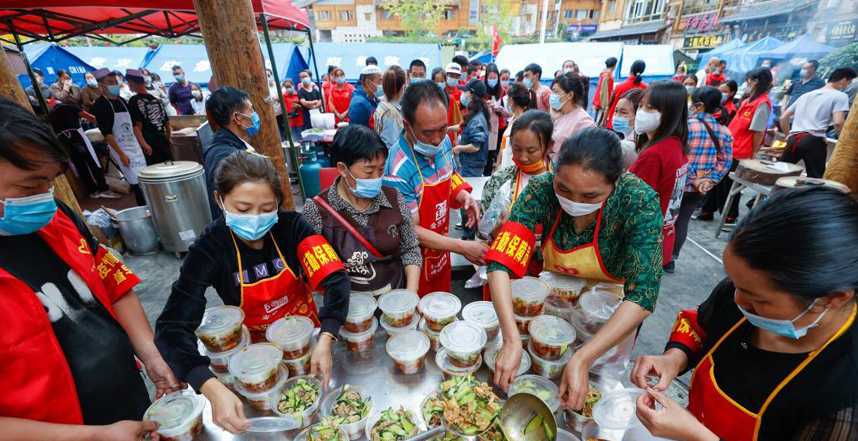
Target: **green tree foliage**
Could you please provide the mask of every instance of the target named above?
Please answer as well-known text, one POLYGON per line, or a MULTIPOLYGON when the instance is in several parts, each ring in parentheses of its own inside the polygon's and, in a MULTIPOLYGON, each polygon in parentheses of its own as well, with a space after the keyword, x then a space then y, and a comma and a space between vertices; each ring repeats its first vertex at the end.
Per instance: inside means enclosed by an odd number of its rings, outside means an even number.
POLYGON ((819 73, 822 78, 827 78, 828 76, 834 69, 842 67, 853 67, 858 66, 858 42, 843 47, 830 53, 820 61, 819 73))
POLYGON ((402 26, 406 30, 409 35, 421 36, 430 33, 436 33, 437 27, 443 16, 444 12, 447 7, 445 1, 413 0, 383 0, 380 6, 391 14, 399 18, 402 26))

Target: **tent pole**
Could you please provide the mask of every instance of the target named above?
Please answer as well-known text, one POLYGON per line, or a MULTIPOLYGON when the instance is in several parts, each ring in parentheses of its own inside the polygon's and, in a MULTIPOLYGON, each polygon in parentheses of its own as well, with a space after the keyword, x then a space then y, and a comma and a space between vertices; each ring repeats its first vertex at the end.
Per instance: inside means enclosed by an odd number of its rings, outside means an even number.
MULTIPOLYGON (((49 110, 45 97, 41 94, 41 89, 38 85, 32 67, 28 58, 24 51, 22 42, 21 42, 19 34, 12 29, 12 34, 21 56, 25 63, 27 73, 31 81, 32 86, 37 99, 45 113, 45 118, 49 110)), ((10 22, 9 24, 10 28, 12 26, 10 22)))
MULTIPOLYGON (((313 63, 315 73, 315 77, 320 90, 322 89, 322 82, 321 78, 319 74, 315 51, 313 43, 312 30, 308 27, 307 31, 310 48, 310 52, 313 63)), ((322 105, 322 111, 325 112, 327 111, 325 103, 326 100, 323 94, 322 105)))
POLYGON ((298 180, 299 188, 303 197, 305 197, 303 183, 300 174, 297 169, 298 165, 297 155, 295 145, 292 136, 287 113, 287 110, 279 76, 273 48, 270 37, 267 16, 263 13, 260 17, 262 22, 263 34, 272 68, 272 72, 276 85, 276 89, 278 96, 278 100, 281 107, 282 116, 286 126, 285 131, 286 137, 289 147, 289 154, 298 180))

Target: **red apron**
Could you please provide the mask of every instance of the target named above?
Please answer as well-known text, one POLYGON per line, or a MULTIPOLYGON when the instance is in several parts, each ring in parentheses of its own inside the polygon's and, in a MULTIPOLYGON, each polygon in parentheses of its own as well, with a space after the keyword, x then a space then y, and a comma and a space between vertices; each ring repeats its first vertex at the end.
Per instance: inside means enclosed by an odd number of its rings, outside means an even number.
POLYGON ((245 283, 241 256, 235 236, 230 232, 236 252, 241 292, 241 307, 245 314, 245 324, 251 332, 252 342, 260 342, 265 341, 265 332, 270 324, 286 315, 300 315, 308 317, 313 321, 316 327, 320 325, 315 304, 309 290, 302 280, 296 276, 287 264, 273 235, 268 233, 276 249, 283 269, 274 276, 251 283, 245 283))
POLYGON ((754 101, 747 99, 743 101, 728 127, 733 137, 733 160, 747 159, 751 159, 753 155, 753 137, 755 132, 750 130, 750 126, 757 108, 764 103, 771 109, 772 105, 767 94, 763 94, 754 101))
POLYGON ((828 341, 818 349, 808 354, 806 359, 799 364, 767 397, 758 413, 750 412, 723 392, 717 384, 713 354, 727 338, 739 328, 747 319, 743 318, 724 334, 698 364, 694 371, 689 397, 688 410, 701 422, 724 441, 757 441, 764 413, 781 390, 793 379, 830 344, 850 328, 856 316, 856 309, 854 305, 850 317, 828 341))
MULTIPOLYGON (((420 226, 445 236, 449 234, 449 209, 448 202, 451 191, 451 182, 450 177, 434 184, 427 184, 424 179, 418 207, 420 226)), ((419 283, 418 293, 421 297, 426 294, 437 291, 450 292, 452 274, 450 253, 446 251, 421 247, 423 262, 419 283)), ((415 162, 419 170, 419 164, 415 162)))

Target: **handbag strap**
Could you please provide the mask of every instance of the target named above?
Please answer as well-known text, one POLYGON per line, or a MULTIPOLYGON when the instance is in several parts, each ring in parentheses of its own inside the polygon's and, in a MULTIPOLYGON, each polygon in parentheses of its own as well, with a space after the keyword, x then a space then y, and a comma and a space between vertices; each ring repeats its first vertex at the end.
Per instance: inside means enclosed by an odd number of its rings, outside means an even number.
POLYGON ((712 140, 716 147, 716 149, 720 154, 721 150, 721 146, 718 138, 709 124, 705 120, 703 117, 696 118, 703 124, 709 136, 712 140))
POLYGON ((345 228, 347 232, 353 236, 358 242, 377 258, 382 258, 384 257, 354 226, 339 213, 319 195, 316 195, 313 199, 317 204, 323 208, 338 222, 345 228))

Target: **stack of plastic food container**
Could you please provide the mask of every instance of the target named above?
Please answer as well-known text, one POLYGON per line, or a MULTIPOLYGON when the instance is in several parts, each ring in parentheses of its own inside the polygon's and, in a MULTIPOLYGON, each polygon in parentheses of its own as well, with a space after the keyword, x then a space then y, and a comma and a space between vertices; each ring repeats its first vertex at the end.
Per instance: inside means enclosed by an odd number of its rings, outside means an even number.
POLYGON ((420 317, 416 310, 419 300, 417 294, 411 291, 401 289, 397 289, 384 294, 379 298, 378 305, 383 314, 380 323, 389 335, 395 334, 407 330, 415 330, 420 320, 420 317))
POLYGON ((428 328, 427 324, 425 319, 421 319, 417 329, 425 334, 429 338, 430 342, 431 349, 436 352, 441 348, 440 341, 440 332, 435 332, 428 328))
POLYGON ((243 328, 242 337, 238 345, 228 350, 221 352, 210 352, 207 347, 204 352, 210 358, 210 367, 213 372, 218 375, 228 374, 228 364, 229 360, 235 353, 248 346, 251 340, 249 331, 245 328, 243 328))
POLYGON ((239 393, 246 398, 251 405, 259 410, 269 410, 270 395, 276 390, 277 385, 288 379, 288 372, 282 368, 281 363, 283 356, 282 351, 274 345, 266 343, 252 344, 233 355, 229 363, 229 372, 235 379, 235 386, 239 393))
POLYGON ((567 352, 571 352, 571 348, 576 338, 576 331, 568 322, 558 317, 546 315, 542 315, 532 320, 529 326, 529 334, 531 337, 531 346, 534 350, 534 354, 544 360, 553 361, 561 359, 567 352))
POLYGON ((462 307, 461 302, 455 295, 445 292, 434 292, 428 294, 421 299, 418 304, 418 310, 422 315, 428 329, 434 332, 440 332, 447 325, 455 321, 458 314, 462 307))
POLYGON ((348 316, 344 325, 340 330, 340 335, 346 344, 348 351, 355 353, 366 353, 371 351, 373 347, 374 335, 378 327, 378 322, 374 315, 377 305, 375 299, 368 295, 360 294, 352 294, 350 298, 349 311, 348 316))
POLYGON ((549 293, 550 289, 546 283, 536 278, 527 276, 520 279, 512 280, 511 287, 513 299, 514 318, 520 334, 523 336, 528 335, 528 329, 530 321, 535 317, 542 314, 544 307, 545 300, 549 293))
POLYGON ((267 340, 282 350, 283 363, 287 366, 290 376, 304 375, 310 373, 310 361, 312 337, 315 330, 313 321, 304 316, 286 316, 271 324, 266 332, 267 340))
MULTIPOLYGON (((494 373, 497 354, 501 348, 502 342, 499 342, 495 345, 491 345, 486 348, 483 355, 483 358, 487 367, 494 373)), ((520 376, 526 374, 530 369, 532 364, 530 356, 528 352, 524 351, 523 350, 519 367, 516 373, 516 376, 520 376)))
POLYGON ((150 405, 143 416, 143 420, 157 422, 159 427, 157 431, 162 439, 181 441, 191 441, 203 431, 203 411, 205 407, 205 400, 202 396, 196 395, 187 390, 165 395, 150 405))
POLYGON ((486 301, 477 301, 467 304, 462 310, 462 316, 464 320, 474 323, 482 327, 486 333, 488 342, 493 342, 499 334, 499 321, 492 302, 486 301))
POLYGON ((584 342, 588 341, 609 320, 621 301, 613 292, 593 289, 581 295, 579 301, 577 310, 573 317, 572 323, 578 332, 580 341, 584 342))
POLYGON ((548 271, 545 271, 539 274, 539 279, 547 283, 550 288, 550 292, 547 300, 553 301, 557 304, 566 304, 573 306, 577 304, 578 299, 586 285, 587 282, 583 279, 578 278, 548 271))
POLYGON ((424 333, 414 330, 400 332, 390 337, 386 344, 386 349, 388 354, 393 360, 397 369, 404 374, 414 374, 420 371, 423 367, 425 363, 425 358, 430 348, 430 342, 428 337, 424 333))
POLYGON ((566 364, 572 357, 573 351, 567 350, 558 360, 547 360, 538 356, 533 346, 533 342, 532 338, 528 345, 528 352, 530 353, 532 364, 532 371, 536 374, 554 380, 560 377, 566 364))
POLYGON ((456 368, 469 370, 475 367, 478 369, 481 364, 481 354, 487 342, 487 337, 483 328, 477 324, 467 321, 457 321, 448 325, 441 331, 440 342, 444 350, 437 353, 443 354, 444 362, 439 364, 443 371, 445 366, 451 366, 456 368))

